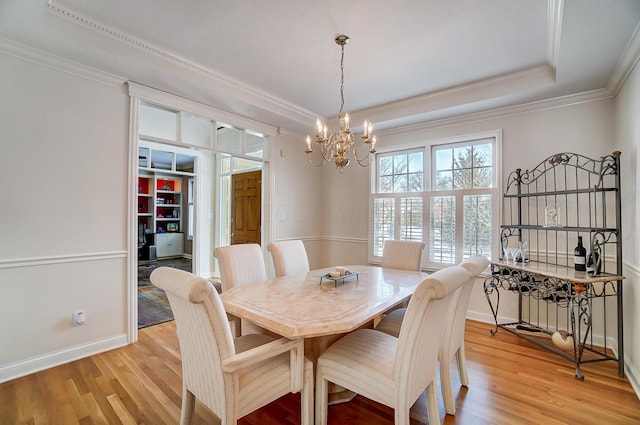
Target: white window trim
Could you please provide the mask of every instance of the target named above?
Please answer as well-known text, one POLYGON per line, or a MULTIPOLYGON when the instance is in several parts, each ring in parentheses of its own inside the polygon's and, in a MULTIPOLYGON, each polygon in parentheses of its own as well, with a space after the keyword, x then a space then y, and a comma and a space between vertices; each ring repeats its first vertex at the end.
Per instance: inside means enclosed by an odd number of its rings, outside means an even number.
MULTIPOLYGON (((495 194, 494 205, 495 213, 493 217, 494 239, 492 245, 491 258, 499 258, 499 231, 502 220, 502 201, 501 203, 503 173, 502 158, 502 129, 474 133, 451 137, 398 145, 387 145, 382 149, 378 149, 378 154, 383 155, 395 153, 406 152, 413 150, 424 149, 424 161, 425 191, 421 192, 393 193, 377 193, 378 178, 377 157, 373 160, 375 164, 375 172, 370 173, 369 219, 368 234, 368 262, 372 264, 380 264, 382 257, 373 255, 374 205, 374 199, 384 197, 394 198, 399 196, 403 197, 418 196, 423 197, 423 218, 425 225, 425 232, 422 237, 426 244, 423 256, 423 269, 434 270, 445 267, 442 263, 433 263, 429 261, 428 232, 428 225, 430 218, 429 200, 434 196, 445 196, 452 195, 460 199, 465 195, 466 190, 444 191, 432 191, 432 146, 450 145, 484 139, 495 139, 494 163, 495 169, 494 176, 495 180, 493 188, 487 188, 486 193, 495 194)), ((473 194, 482 194, 485 190, 479 189, 483 192, 474 189, 473 194)), ((456 208, 456 214, 461 214, 461 209, 456 208)), ((462 236, 457 234, 457 238, 462 236)))

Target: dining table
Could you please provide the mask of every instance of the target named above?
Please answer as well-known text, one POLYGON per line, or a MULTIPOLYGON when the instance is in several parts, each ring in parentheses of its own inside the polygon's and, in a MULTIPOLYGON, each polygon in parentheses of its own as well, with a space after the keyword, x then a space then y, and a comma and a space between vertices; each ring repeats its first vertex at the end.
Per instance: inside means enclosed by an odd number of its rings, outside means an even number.
MULTIPOLYGON (((307 273, 280 277, 262 282, 234 287, 222 293, 221 298, 226 312, 251 322, 266 330, 290 339, 304 339, 305 354, 315 365, 318 357, 333 343, 348 333, 363 327, 373 327, 373 322, 386 312, 401 304, 410 297, 421 282, 427 277, 428 273, 364 265, 348 265, 342 267, 350 273, 337 277, 329 276, 337 267, 330 267, 311 271, 307 273)), ((333 389, 330 403, 344 401, 339 389, 333 389)), ((350 400, 352 394, 345 397, 350 400)))

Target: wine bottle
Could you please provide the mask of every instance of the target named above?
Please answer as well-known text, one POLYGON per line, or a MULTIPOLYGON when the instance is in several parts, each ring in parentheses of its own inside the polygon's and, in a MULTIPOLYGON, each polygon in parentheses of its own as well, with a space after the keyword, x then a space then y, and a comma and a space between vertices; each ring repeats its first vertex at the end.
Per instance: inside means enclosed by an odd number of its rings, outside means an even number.
POLYGON ((577 271, 586 271, 586 250, 583 245, 582 236, 578 236, 578 244, 574 250, 574 269, 577 271))
POLYGON ((587 273, 596 276, 599 274, 600 270, 599 256, 597 252, 592 249, 589 253, 586 258, 586 269, 587 273))

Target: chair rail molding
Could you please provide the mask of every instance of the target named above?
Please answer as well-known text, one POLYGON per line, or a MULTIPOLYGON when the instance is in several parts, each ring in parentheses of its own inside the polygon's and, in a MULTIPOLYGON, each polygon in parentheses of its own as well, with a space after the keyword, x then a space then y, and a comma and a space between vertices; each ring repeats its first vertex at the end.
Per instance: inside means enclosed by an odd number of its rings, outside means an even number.
POLYGON ((0 260, 0 269, 23 267, 29 267, 56 264, 107 260, 123 258, 127 258, 127 251, 113 251, 109 252, 104 252, 86 253, 48 256, 10 259, 8 260, 0 260))

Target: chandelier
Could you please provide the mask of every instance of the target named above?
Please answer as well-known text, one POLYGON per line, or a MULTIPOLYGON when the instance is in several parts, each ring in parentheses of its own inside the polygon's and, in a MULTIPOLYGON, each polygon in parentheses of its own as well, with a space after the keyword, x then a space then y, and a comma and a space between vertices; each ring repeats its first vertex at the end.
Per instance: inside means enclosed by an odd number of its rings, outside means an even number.
POLYGON ((341 59, 340 63, 341 75, 341 80, 340 91, 341 101, 340 110, 338 115, 339 127, 339 131, 328 134, 327 126, 317 119, 316 126, 315 142, 319 149, 322 156, 320 163, 313 163, 312 156, 313 151, 311 137, 307 134, 306 141, 307 147, 305 151, 307 155, 310 164, 317 167, 321 166, 326 162, 333 160, 341 174, 344 172, 344 167, 348 166, 352 156, 361 166, 366 167, 368 164, 367 160, 370 153, 376 153, 375 146, 376 138, 373 134, 373 128, 371 122, 364 120, 363 133, 359 137, 350 130, 350 122, 348 113, 343 112, 344 104, 344 47, 349 41, 349 37, 345 35, 338 35, 335 39, 336 43, 341 46, 341 59), (357 147, 357 139, 362 139, 362 145, 368 146, 366 154, 362 157, 358 154, 357 147))

